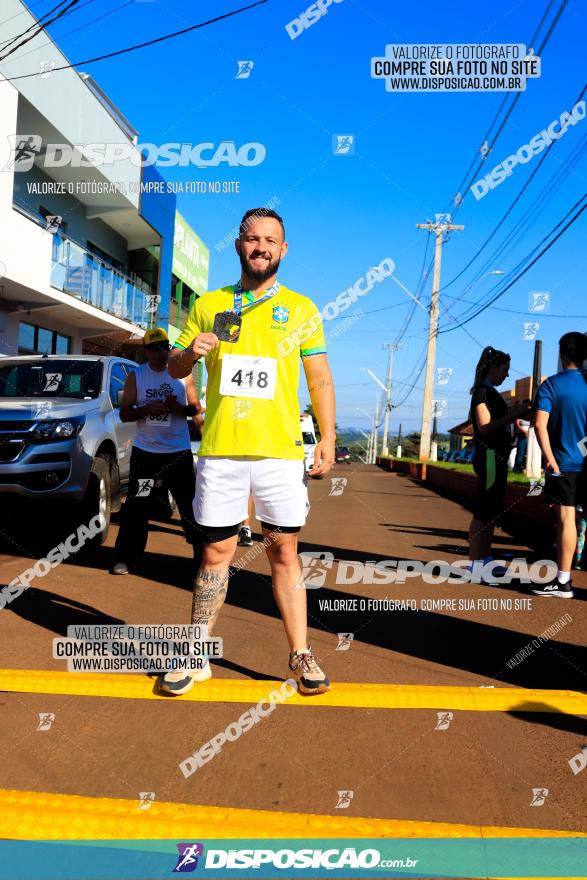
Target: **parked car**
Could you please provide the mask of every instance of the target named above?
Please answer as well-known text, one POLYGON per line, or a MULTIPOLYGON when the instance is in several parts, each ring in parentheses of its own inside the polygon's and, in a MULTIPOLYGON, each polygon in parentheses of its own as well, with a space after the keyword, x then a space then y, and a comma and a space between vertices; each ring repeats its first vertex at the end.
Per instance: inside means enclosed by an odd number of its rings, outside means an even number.
POLYGON ((121 507, 121 487, 127 485, 132 442, 136 431, 136 424, 120 422, 119 410, 123 387, 127 376, 137 365, 132 361, 112 356, 73 355, 3 357, 0 361, 0 494, 6 503, 11 498, 26 502, 44 502, 49 511, 65 504, 80 522, 87 523, 100 512, 104 518, 104 527, 94 540, 98 545, 104 541, 108 532, 111 514, 121 507))
POLYGON ((351 464, 351 456, 348 447, 344 446, 335 446, 335 462, 340 463, 344 463, 351 464))
POLYGON ((473 459, 474 451, 473 446, 469 446, 464 448, 459 452, 458 456, 455 461, 461 464, 471 464, 473 459))

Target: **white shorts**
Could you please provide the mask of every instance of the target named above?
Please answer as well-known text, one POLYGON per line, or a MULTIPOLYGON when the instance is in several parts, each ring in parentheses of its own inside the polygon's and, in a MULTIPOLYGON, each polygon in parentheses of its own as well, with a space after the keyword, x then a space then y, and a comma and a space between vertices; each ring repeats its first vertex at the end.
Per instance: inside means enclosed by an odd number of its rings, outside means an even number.
POLYGON ((300 527, 304 525, 309 508, 305 464, 304 460, 291 460, 268 458, 203 456, 197 459, 196 493, 194 500, 194 516, 197 523, 203 526, 224 527, 236 525, 248 517, 248 496, 253 495, 256 519, 271 525, 286 527, 300 527))

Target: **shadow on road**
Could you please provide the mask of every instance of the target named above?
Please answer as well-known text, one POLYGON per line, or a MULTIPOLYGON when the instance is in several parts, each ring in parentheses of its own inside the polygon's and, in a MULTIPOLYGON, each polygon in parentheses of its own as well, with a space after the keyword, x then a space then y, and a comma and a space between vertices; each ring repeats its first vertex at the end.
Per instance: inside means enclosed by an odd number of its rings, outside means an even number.
POLYGON ((67 636, 67 626, 115 625, 125 623, 122 619, 115 617, 84 603, 48 591, 30 587, 17 599, 12 602, 7 608, 23 619, 52 631, 58 635, 67 636))
MULTIPOLYGON (((485 677, 489 681, 506 682, 520 687, 587 690, 587 649, 564 641, 548 641, 520 663, 510 661, 532 640, 532 634, 434 611, 401 611, 369 610, 361 612, 325 610, 323 601, 362 599, 366 596, 322 586, 319 590, 308 590, 309 623, 313 628, 332 633, 354 631, 355 640, 406 656, 485 677)), ((32 587, 6 608, 23 618, 60 634, 65 634, 67 625, 95 623, 121 623, 96 608, 32 587)), ((227 601, 229 605, 274 618, 279 617, 268 576, 243 569, 231 578, 227 601)), ((146 552, 138 571, 151 581, 191 591, 193 580, 193 562, 191 558, 175 557, 171 566, 169 555, 146 552)), ((67 564, 88 566, 107 571, 114 560, 113 548, 96 548, 72 557, 67 564)), ((430 586, 427 598, 474 596, 475 586, 454 584, 451 589, 430 586)), ((338 559, 351 559, 360 562, 393 558, 355 549, 331 548, 338 559)), ((371 598, 393 597, 393 585, 376 587, 371 588, 371 598)), ((507 592, 529 595, 527 586, 511 584, 507 592)), ((300 551, 324 551, 318 545, 301 542, 300 551)), ((576 600, 587 599, 587 590, 576 589, 576 600)), ((117 588, 116 581, 127 582, 125 578, 113 578, 113 585, 117 588)), ((421 596, 421 583, 417 582, 417 596, 421 596)), ((501 590, 497 599, 504 598, 501 590)))
POLYGON ((587 718, 579 716, 553 711, 552 707, 545 703, 538 703, 531 700, 526 700, 517 707, 507 712, 507 714, 519 720, 530 722, 534 725, 539 724, 562 731, 577 734, 587 740, 587 718))

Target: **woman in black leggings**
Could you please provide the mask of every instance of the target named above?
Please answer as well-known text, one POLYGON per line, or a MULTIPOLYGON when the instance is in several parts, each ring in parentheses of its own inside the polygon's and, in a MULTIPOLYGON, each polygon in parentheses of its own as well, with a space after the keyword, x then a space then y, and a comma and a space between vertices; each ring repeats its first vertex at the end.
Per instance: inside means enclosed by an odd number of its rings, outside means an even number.
POLYGON ((482 353, 476 369, 474 383, 471 391, 472 397, 470 414, 473 426, 475 449, 473 465, 478 478, 477 496, 469 532, 470 558, 473 563, 479 560, 489 562, 491 558, 491 545, 495 523, 503 512, 507 484, 508 462, 511 449, 511 437, 508 424, 528 412, 529 401, 510 410, 496 388, 509 376, 510 358, 509 354, 487 346, 482 353))

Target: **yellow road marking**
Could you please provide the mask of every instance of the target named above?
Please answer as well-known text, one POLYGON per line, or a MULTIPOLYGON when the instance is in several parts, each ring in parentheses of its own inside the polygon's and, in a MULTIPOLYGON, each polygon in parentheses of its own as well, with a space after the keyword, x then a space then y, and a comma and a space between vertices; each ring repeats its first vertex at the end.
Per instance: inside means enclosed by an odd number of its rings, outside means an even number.
POLYGON ((358 817, 350 817, 204 806, 154 801, 148 811, 138 809, 138 800, 95 798, 73 795, 0 789, 0 814, 2 818, 2 837, 6 839, 47 840, 156 840, 205 838, 453 838, 568 837, 587 836, 579 832, 453 824, 358 817))
MULTIPOLYGON (((587 694, 565 690, 428 686, 366 683, 334 683, 332 691, 317 697, 304 697, 298 694, 287 699, 287 704, 311 707, 337 707, 458 710, 469 711, 507 711, 557 713, 587 715, 587 694)), ((50 694, 136 699, 178 699, 182 701, 242 703, 255 704, 262 700, 266 701, 270 691, 281 687, 282 681, 262 681, 246 679, 214 679, 195 685, 189 693, 179 698, 167 697, 157 692, 155 680, 143 675, 99 673, 71 673, 59 671, 2 669, 0 673, 0 691, 8 692, 50 694)))

